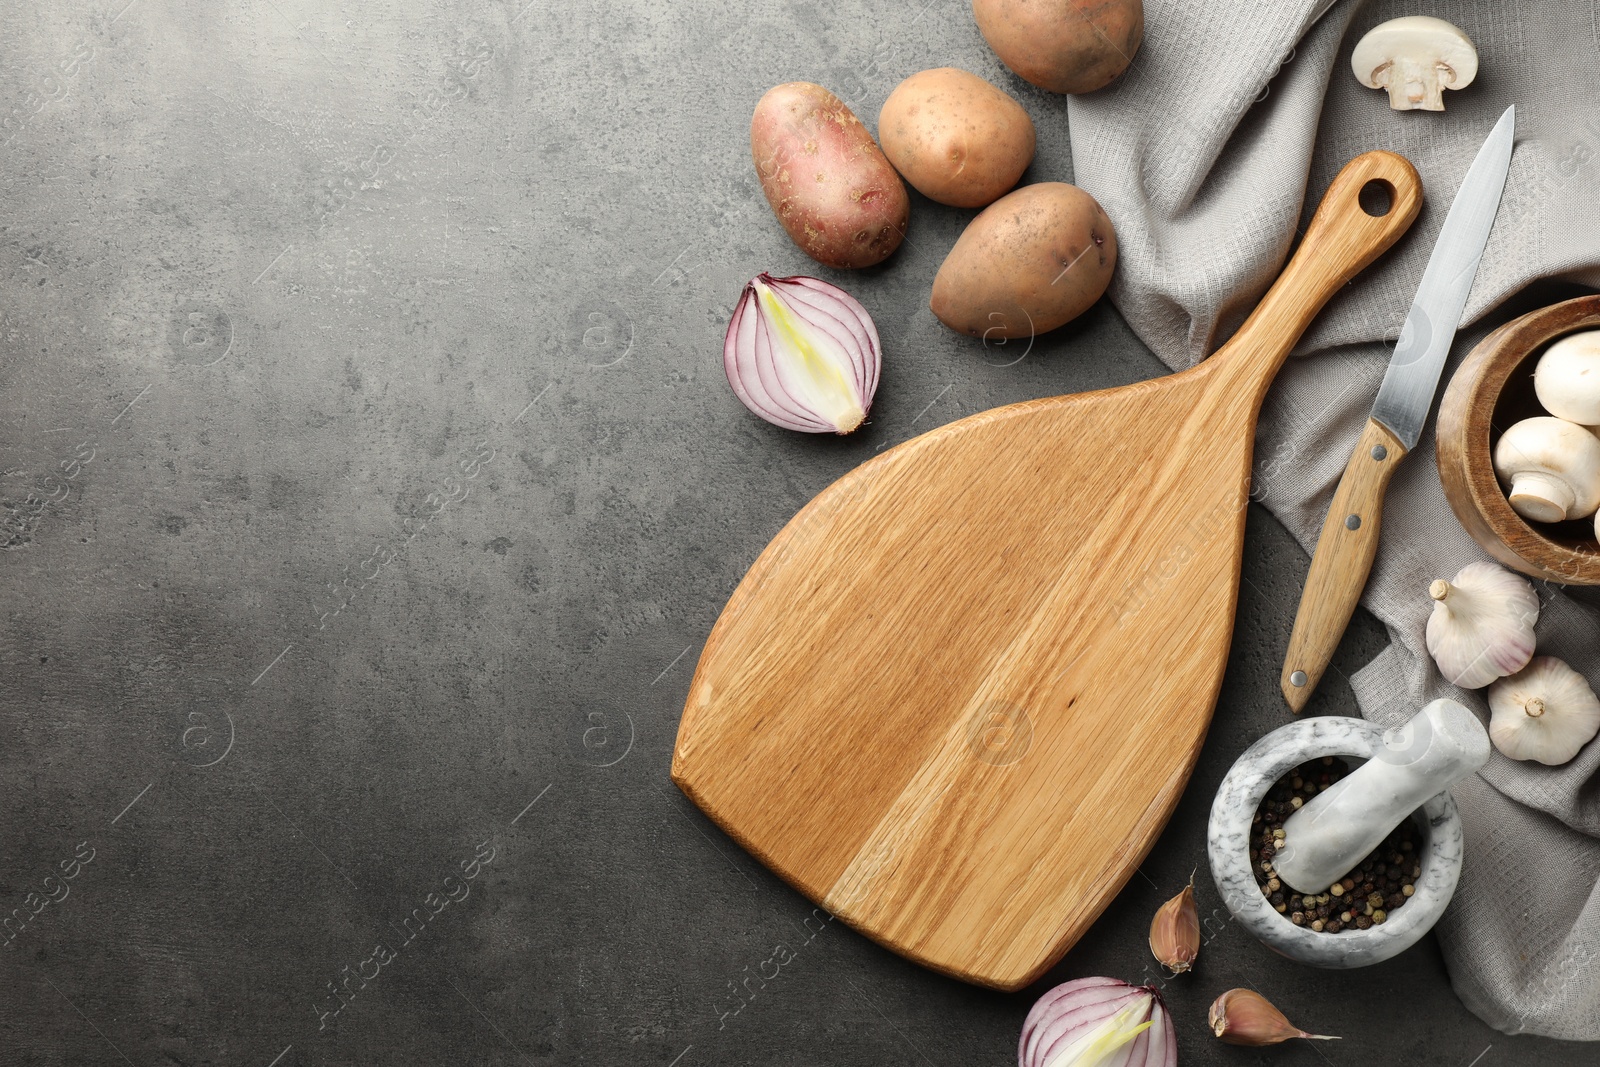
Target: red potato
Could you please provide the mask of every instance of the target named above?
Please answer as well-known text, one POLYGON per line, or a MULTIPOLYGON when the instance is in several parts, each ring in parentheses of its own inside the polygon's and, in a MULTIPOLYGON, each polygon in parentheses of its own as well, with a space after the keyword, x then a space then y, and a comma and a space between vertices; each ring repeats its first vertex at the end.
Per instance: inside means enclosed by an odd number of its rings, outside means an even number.
POLYGON ((956 68, 940 68, 919 72, 904 80, 888 97, 879 114, 879 136, 886 156, 912 186, 929 198, 947 205, 970 208, 986 206, 1015 186, 1034 156, 1036 135, 1030 117, 1016 100, 981 77, 956 68))
POLYGON ((1131 62, 1142 41, 1144 23, 1142 0, 971 0, 978 27, 994 52, 1013 72, 1038 87, 1057 93, 1089 93, 1112 82, 1131 62))
POLYGON ((826 266, 857 269, 877 264, 894 252, 902 242, 909 216, 909 199, 901 180, 868 131, 844 103, 818 84, 796 82, 777 86, 766 93, 756 106, 751 123, 751 151, 764 194, 789 236, 808 255, 826 266))
POLYGON ((989 340, 1026 337, 1060 327, 1090 307, 1107 289, 1116 263, 1117 245, 1112 224, 1096 200, 1084 190, 1065 183, 1051 182, 1022 187, 994 202, 971 221, 939 269, 933 285, 929 308, 950 329, 989 340))

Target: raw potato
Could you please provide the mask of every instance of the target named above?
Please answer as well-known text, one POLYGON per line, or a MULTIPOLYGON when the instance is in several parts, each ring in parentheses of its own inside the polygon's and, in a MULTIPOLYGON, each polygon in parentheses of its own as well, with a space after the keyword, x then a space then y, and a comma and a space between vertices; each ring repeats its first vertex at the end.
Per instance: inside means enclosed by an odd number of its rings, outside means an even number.
POLYGON ((1111 221, 1091 195, 1072 185, 1056 182, 1030 185, 1010 193, 985 209, 969 224, 938 271, 932 290, 930 309, 947 327, 986 339, 1021 338, 1054 329, 1078 316, 1099 298, 1108 286, 1116 262, 1117 244, 1111 221))
POLYGON ((1141 0, 973 0, 973 11, 981 32, 997 56, 1016 74, 1040 88, 1059 93, 1088 93, 1108 85, 1130 64, 1142 41, 1144 21, 1141 0))
POLYGON ((843 102, 826 89, 812 83, 798 82, 778 86, 767 92, 756 106, 751 123, 752 155, 766 199, 791 238, 807 254, 822 264, 839 268, 859 268, 877 264, 894 252, 903 239, 909 215, 909 199, 901 180, 865 127, 843 102))
POLYGON ((911 75, 890 94, 879 115, 878 130, 884 154, 912 186, 931 199, 954 207, 984 207, 1014 187, 1033 158, 1036 139, 1033 123, 1021 105, 1002 90, 974 74, 955 68, 938 68, 911 75))

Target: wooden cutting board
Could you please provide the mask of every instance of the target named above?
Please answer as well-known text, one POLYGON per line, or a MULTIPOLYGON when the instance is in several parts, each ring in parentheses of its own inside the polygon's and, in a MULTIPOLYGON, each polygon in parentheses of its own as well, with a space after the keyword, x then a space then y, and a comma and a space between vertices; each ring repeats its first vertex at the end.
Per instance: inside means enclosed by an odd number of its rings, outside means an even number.
POLYGON ((1409 228, 1421 204, 1420 179, 1403 157, 1375 151, 1356 158, 1337 176, 1285 271, 1233 339, 1200 365, 1172 376, 1109 390, 1030 401, 980 413, 917 437, 856 468, 818 495, 769 544, 734 592, 704 647, 683 713, 672 766, 673 781, 729 835, 812 900, 872 939, 940 972, 1005 991, 1027 986, 1065 953, 1122 887, 1164 826, 1182 792, 1210 721, 1231 641, 1257 412, 1277 368, 1324 302, 1409 228), (1370 216, 1357 201, 1372 182, 1391 201, 1386 215, 1370 216))

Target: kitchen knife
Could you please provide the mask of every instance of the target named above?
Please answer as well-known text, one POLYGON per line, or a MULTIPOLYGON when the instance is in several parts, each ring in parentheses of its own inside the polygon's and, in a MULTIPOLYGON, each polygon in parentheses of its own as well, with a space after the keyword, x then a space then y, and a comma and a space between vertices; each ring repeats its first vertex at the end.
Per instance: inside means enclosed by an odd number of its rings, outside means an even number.
POLYGON ((1379 542, 1383 496, 1397 464, 1418 442, 1501 199, 1514 142, 1515 107, 1506 109, 1472 163, 1448 213, 1403 326, 1374 406, 1337 488, 1318 541, 1297 612, 1282 673, 1281 688, 1292 710, 1303 710, 1330 661, 1365 587, 1379 542))

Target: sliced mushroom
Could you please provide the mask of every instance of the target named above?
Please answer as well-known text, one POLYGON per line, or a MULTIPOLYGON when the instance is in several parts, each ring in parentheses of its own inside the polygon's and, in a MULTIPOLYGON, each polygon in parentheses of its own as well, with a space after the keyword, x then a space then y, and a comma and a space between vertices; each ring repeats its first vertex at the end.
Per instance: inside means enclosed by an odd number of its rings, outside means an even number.
POLYGON ((1407 16, 1382 23, 1368 32, 1355 47, 1351 64, 1358 79, 1369 88, 1387 88, 1392 109, 1444 111, 1443 88, 1462 89, 1474 81, 1478 68, 1478 55, 1471 41, 1461 29, 1444 20, 1429 16, 1407 16))
POLYGON ((1520 421, 1507 429, 1494 449, 1493 466, 1501 481, 1509 486, 1508 497, 1512 508, 1522 517, 1539 522, 1556 522, 1588 516, 1600 508, 1600 439, 1583 427, 1558 418, 1543 416, 1520 421))

